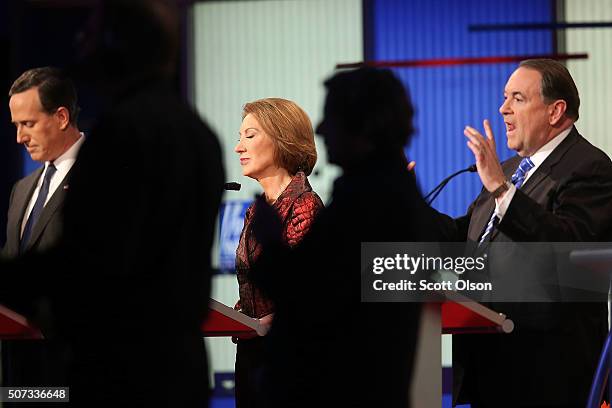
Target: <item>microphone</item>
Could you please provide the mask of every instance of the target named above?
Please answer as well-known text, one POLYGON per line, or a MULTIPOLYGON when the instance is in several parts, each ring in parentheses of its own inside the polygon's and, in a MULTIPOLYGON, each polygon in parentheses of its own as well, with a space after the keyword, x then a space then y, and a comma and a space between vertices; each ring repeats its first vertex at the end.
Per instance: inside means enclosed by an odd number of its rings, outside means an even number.
POLYGON ((447 177, 441 182, 431 191, 424 197, 424 198, 429 206, 435 200, 442 190, 449 182, 453 178, 460 174, 468 172, 476 172, 477 168, 476 164, 473 164, 468 167, 454 173, 447 177), (427 199, 431 196, 431 199, 427 199))
POLYGON ((236 182, 226 182, 228 183, 224 183, 224 190, 229 191, 239 191, 241 188, 241 184, 236 182))

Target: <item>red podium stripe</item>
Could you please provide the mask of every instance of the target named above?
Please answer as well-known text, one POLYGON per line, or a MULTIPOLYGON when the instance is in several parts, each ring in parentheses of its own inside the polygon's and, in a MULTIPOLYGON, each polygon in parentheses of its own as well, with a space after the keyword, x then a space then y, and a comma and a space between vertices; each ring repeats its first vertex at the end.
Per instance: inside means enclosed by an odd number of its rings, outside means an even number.
POLYGON ((420 67, 430 67, 459 65, 482 64, 494 64, 514 62, 519 62, 527 59, 546 58, 555 60, 588 59, 588 54, 583 53, 579 54, 553 54, 531 55, 507 56, 476 57, 454 58, 423 59, 419 60, 403 60, 381 61, 369 61, 337 64, 335 69, 356 68, 367 66, 385 68, 420 67))

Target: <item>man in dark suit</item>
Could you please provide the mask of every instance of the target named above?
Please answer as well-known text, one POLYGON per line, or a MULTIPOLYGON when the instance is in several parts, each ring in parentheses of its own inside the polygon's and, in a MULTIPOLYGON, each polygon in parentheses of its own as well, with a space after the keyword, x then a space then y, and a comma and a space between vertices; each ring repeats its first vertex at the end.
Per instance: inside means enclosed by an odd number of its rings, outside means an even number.
MULTIPOLYGON (((579 116, 579 97, 577 89, 567 69, 559 62, 541 59, 523 61, 510 77, 504 91, 504 101, 499 110, 506 124, 507 146, 517 152, 517 156, 501 164, 497 158, 495 142, 488 121, 484 121, 485 137, 468 125, 464 131, 470 149, 474 154, 483 190, 470 207, 466 216, 454 220, 443 215, 441 222, 447 239, 475 241, 481 249, 491 243, 544 242, 591 242, 608 240, 612 225, 612 164, 607 155, 592 145, 578 133, 574 125, 579 116)), ((590 304, 549 302, 545 303, 496 303, 491 306, 497 311, 505 313, 516 323, 516 330, 510 335, 453 336, 453 365, 459 401, 470 401, 473 407, 583 407, 588 394, 588 389, 607 328, 607 316, 605 302, 594 302, 590 304)), ((516 262, 521 253, 518 245, 513 245, 504 256, 508 262, 516 262)), ((510 281, 518 277, 504 277, 510 281)))
POLYGON ((17 142, 24 145, 33 160, 43 163, 42 167, 16 183, 11 194, 8 216, 6 242, 3 255, 14 257, 27 250, 43 250, 50 247, 57 242, 61 234, 61 211, 68 186, 69 177, 71 170, 84 139, 77 126, 78 113, 77 96, 73 83, 57 69, 45 67, 32 69, 25 72, 16 80, 9 91, 11 116, 17 132, 17 142), (49 186, 42 190, 47 193, 42 202, 42 210, 36 214, 36 220, 30 218, 46 178, 49 186))
POLYGON ((219 143, 210 129, 176 93, 173 86, 178 48, 178 15, 171 2, 160 0, 109 0, 101 3, 82 49, 87 51, 77 71, 98 87, 108 106, 89 136, 79 155, 65 203, 62 243, 41 261, 29 256, 19 265, 3 265, 27 271, 30 284, 26 286, 18 273, 5 273, 0 288, 0 301, 18 310, 29 300, 32 291, 48 294, 57 322, 57 331, 71 352, 67 367, 71 402, 75 406, 111 406, 206 407, 209 392, 205 349, 200 328, 208 310, 211 270, 211 245, 224 177, 219 143))
MULTIPOLYGON (((44 165, 14 185, 10 198, 7 225, 7 236, 3 254, 7 257, 14 258, 27 251, 41 252, 58 244, 62 231, 62 210, 72 168, 84 139, 77 126, 78 113, 77 96, 73 83, 60 70, 48 67, 27 70, 14 82, 9 92, 11 117, 17 133, 17 142, 24 145, 33 160, 40 162, 44 165)), ((42 341, 9 341, 3 343, 3 383, 9 385, 48 385, 61 383, 61 375, 51 361, 52 345, 42 341)), ((45 299, 37 299, 34 314, 47 314, 45 299)))

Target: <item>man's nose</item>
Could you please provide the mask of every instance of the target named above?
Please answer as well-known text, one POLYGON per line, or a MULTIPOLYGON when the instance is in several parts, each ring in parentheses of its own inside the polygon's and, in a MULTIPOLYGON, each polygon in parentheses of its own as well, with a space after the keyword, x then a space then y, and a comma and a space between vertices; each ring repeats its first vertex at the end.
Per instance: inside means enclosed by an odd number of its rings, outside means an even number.
POLYGON ((18 128, 17 126, 16 137, 17 143, 21 144, 25 142, 27 138, 27 136, 22 127, 20 125, 18 128))
POLYGON ((510 109, 509 110, 508 99, 505 99, 499 108, 499 112, 503 115, 509 113, 510 109))

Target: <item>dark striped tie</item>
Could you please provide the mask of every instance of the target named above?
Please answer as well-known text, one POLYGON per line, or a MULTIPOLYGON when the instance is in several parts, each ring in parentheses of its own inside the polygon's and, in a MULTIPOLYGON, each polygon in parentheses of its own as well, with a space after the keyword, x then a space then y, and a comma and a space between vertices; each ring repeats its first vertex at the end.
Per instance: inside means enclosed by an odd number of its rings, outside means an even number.
MULTIPOLYGON (((527 174, 534 166, 534 164, 529 157, 527 157, 522 159, 518 167, 514 173, 511 178, 511 182, 515 185, 517 189, 521 187, 525 180, 527 174)), ((499 221, 498 217, 496 215, 494 211, 479 242, 480 246, 489 236, 499 221)))

